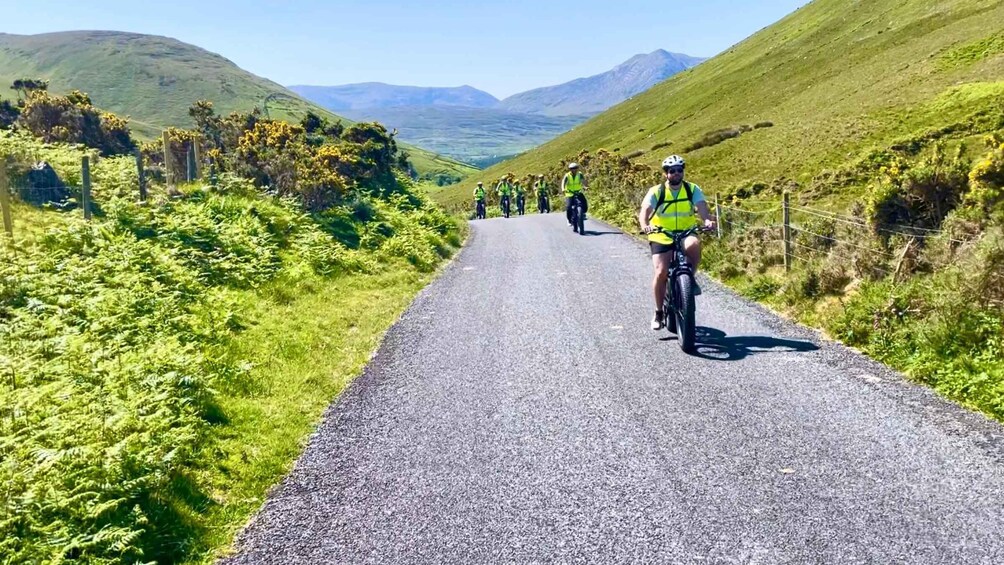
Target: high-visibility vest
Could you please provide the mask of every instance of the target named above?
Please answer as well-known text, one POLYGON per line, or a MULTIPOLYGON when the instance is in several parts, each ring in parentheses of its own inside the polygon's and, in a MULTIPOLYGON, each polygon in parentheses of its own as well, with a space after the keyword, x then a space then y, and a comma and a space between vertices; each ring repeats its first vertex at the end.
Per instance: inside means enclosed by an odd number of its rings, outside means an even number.
POLYGON ((474 195, 477 200, 484 200, 485 198, 486 191, 485 190, 481 185, 474 190, 474 195))
POLYGON ((498 193, 501 195, 509 195, 511 192, 511 185, 506 182, 501 182, 498 187, 498 193))
MULTIPOLYGON (((657 191, 657 203, 650 223, 667 231, 683 231, 695 227, 697 222, 693 200, 695 185, 685 181, 675 198, 667 182, 652 188, 657 191)), ((649 240, 660 243, 669 244, 673 241, 668 235, 659 233, 649 234, 649 240)))
POLYGON ((581 174, 574 175, 571 173, 567 173, 565 177, 564 190, 565 194, 575 194, 582 191, 583 187, 583 178, 581 174))

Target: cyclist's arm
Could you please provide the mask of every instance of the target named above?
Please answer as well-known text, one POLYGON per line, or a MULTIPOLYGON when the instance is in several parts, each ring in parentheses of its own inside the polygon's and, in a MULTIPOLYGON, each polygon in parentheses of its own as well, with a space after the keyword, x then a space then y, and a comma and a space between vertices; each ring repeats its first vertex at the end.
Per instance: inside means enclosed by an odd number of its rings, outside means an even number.
POLYGON ((705 227, 712 227, 714 224, 714 218, 710 211, 702 190, 698 186, 694 195, 694 208, 698 215, 705 223, 705 227))
POLYGON ((709 221, 713 221, 714 217, 711 213, 706 201, 702 201, 700 202, 696 202, 694 206, 698 214, 702 220, 709 221))
POLYGON ((568 179, 567 173, 562 179, 561 184, 561 191, 563 194, 566 190, 566 183, 568 179))
POLYGON ((652 201, 652 194, 650 190, 644 199, 643 199, 638 218, 639 224, 642 231, 646 231, 651 223, 649 223, 654 213, 654 207, 652 201))

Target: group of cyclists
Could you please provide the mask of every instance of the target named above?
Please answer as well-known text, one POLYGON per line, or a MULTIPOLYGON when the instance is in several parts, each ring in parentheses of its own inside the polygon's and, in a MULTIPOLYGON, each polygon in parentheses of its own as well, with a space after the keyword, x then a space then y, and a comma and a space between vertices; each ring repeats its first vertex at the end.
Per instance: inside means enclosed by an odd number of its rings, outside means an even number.
MULTIPOLYGON (((678 155, 671 155, 661 163, 665 181, 649 188, 641 203, 638 216, 639 228, 648 236, 654 271, 652 287, 656 308, 651 324, 651 330, 662 330, 666 325, 666 316, 662 309, 674 243, 668 232, 682 232, 697 227, 713 231, 715 223, 702 190, 699 186, 684 179, 686 165, 684 159, 678 155)), ((566 220, 572 224, 571 211, 576 198, 580 200, 583 213, 588 209, 585 194, 589 184, 576 163, 569 163, 567 172, 561 180, 560 192, 565 196, 566 220)), ((519 215, 524 213, 526 191, 511 172, 500 179, 495 189, 504 216, 508 217, 510 198, 515 195, 519 215)), ((696 274, 701 260, 701 242, 695 235, 684 239, 682 251, 696 274)), ((533 187, 538 199, 538 212, 549 213, 549 186, 543 175, 537 174, 533 187)), ((479 218, 484 218, 483 214, 487 193, 481 181, 473 193, 479 218)), ((694 295, 701 295, 701 290, 695 280, 694 295)))
MULTIPOLYGON (((566 218, 569 224, 572 224, 571 212, 572 206, 576 199, 581 203, 583 214, 589 209, 584 192, 589 187, 585 177, 580 171, 577 163, 570 163, 568 172, 562 178, 559 189, 565 199, 566 218)), ((524 215, 527 187, 510 172, 500 178, 494 190, 498 197, 500 210, 503 217, 510 217, 512 199, 515 198, 517 215, 524 215)), ((550 213, 551 186, 542 174, 537 174, 531 188, 536 195, 538 213, 550 213)), ((485 219, 488 191, 480 180, 473 192, 477 219, 485 219)))

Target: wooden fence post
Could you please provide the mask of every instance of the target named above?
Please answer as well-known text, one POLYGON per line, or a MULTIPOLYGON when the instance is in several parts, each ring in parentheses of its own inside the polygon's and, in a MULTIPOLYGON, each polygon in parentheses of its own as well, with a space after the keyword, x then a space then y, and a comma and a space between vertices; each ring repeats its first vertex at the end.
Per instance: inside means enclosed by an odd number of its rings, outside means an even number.
POLYGON ((89 156, 83 156, 81 161, 82 175, 82 204, 84 217, 87 221, 91 219, 91 182, 90 173, 89 156))
POLYGON ((199 145, 200 138, 197 137, 192 143, 194 166, 194 176, 193 180, 198 180, 202 178, 203 169, 201 160, 201 156, 200 143, 199 145))
POLYGON ((194 146, 194 141, 189 144, 186 153, 187 164, 186 173, 186 182, 193 182, 196 176, 195 169, 194 146))
POLYGON ((784 191, 782 205, 784 252, 784 264, 786 272, 791 270, 791 243, 790 224, 789 193, 784 191))
POLYGON ((714 198, 715 210, 716 234, 718 239, 721 239, 722 233, 721 224, 721 220, 718 194, 716 193, 714 198))
POLYGON ((143 158, 141 150, 137 149, 135 152, 135 156, 137 168, 140 201, 145 202, 148 196, 147 191, 143 158))
POLYGON ((9 186, 6 169, 6 159, 0 159, 0 211, 2 211, 3 224, 4 230, 8 237, 13 238, 13 229, 11 208, 9 186))
POLYGON ((168 132, 164 131, 162 136, 163 142, 164 157, 165 177, 165 181, 168 187, 169 188, 173 188, 174 184, 173 165, 173 156, 171 150, 171 144, 168 132))

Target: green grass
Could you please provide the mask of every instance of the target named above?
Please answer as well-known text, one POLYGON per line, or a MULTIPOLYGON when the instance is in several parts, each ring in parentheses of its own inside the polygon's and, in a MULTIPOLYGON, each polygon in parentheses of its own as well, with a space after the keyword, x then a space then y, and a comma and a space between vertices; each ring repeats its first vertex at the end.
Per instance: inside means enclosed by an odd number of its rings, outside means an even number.
MULTIPOLYGON (((385 330, 462 242, 462 226, 422 198, 411 183, 401 178, 387 199, 358 195, 350 203, 308 215, 293 201, 261 194, 250 183, 224 174, 216 186, 182 185, 177 198, 168 198, 162 185, 152 185, 149 203, 136 204, 135 167, 130 158, 94 158, 92 169, 96 215, 85 223, 78 208, 60 211, 14 203, 15 239, 0 243, 0 482, 5 485, 5 510, 0 525, 0 553, 13 562, 75 561, 85 563, 204 561, 225 550, 235 532, 259 506, 266 490, 287 472, 324 407, 358 374, 385 330)), ((14 180, 37 158, 51 162, 62 178, 72 180, 87 150, 0 131, 0 155, 11 155, 14 180)))
MULTIPOLYGON (((270 117, 298 123, 309 110, 333 122, 340 120, 347 126, 353 122, 304 99, 281 85, 246 71, 220 55, 167 37, 108 31, 72 31, 33 35, 0 34, 0 97, 11 99, 18 95, 7 88, 14 80, 24 78, 42 78, 50 81, 49 90, 60 95, 76 88, 89 94, 95 106, 130 119, 130 125, 137 137, 147 140, 158 138, 165 127, 191 128, 193 124, 187 110, 198 100, 211 100, 218 114, 225 115, 233 111, 246 112, 264 105, 266 97, 270 117)), ((421 176, 445 169, 455 176, 469 174, 474 169, 420 148, 404 145, 421 176)))
MULTIPOLYGON (((980 112, 1000 112, 999 95, 954 101, 954 93, 972 83, 995 83, 1004 79, 1004 56, 997 47, 1000 29, 1004 28, 1004 4, 993 0, 876 0, 850 3, 840 0, 816 0, 716 57, 678 75, 609 110, 555 140, 485 171, 483 177, 493 179, 509 169, 519 174, 546 171, 586 150, 606 149, 621 154, 644 150, 636 162, 655 166, 669 153, 680 153, 712 131, 770 120, 775 127, 758 129, 729 140, 685 154, 692 179, 711 193, 733 191, 738 187, 783 179, 794 180, 804 190, 818 175, 909 137, 968 120, 980 112), (966 64, 945 68, 944 57, 966 60, 966 64)), ((442 191, 436 198, 449 205, 463 199, 465 190, 442 191)))
POLYGON ((205 535, 199 541, 188 562, 210 562, 226 550, 238 530, 262 504, 268 490, 288 472, 328 404, 360 373, 383 335, 432 275, 401 269, 375 275, 356 275, 333 280, 313 280, 294 289, 291 297, 288 289, 273 289, 277 294, 264 301, 251 294, 245 298, 251 309, 242 315, 252 324, 222 353, 226 358, 252 367, 239 387, 222 391, 220 408, 227 416, 227 423, 211 431, 211 442, 200 458, 199 482, 207 486, 205 535))

